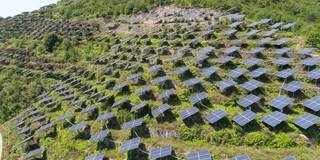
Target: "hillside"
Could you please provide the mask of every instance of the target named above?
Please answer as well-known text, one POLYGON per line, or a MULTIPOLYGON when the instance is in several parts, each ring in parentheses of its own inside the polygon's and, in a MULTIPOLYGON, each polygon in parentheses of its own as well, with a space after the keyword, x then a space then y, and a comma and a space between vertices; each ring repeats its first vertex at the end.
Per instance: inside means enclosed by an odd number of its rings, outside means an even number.
POLYGON ((313 160, 320 156, 320 144, 319 81, 320 77, 319 62, 319 6, 317 0, 301 1, 244 1, 228 0, 222 1, 160 0, 93 0, 89 1, 75 0, 63 0, 57 4, 44 7, 36 11, 5 19, 0 22, 0 120, 1 124, 0 131, 3 137, 5 160, 34 159, 92 160, 113 159, 119 160, 176 159, 250 159, 256 160, 293 159, 313 160))

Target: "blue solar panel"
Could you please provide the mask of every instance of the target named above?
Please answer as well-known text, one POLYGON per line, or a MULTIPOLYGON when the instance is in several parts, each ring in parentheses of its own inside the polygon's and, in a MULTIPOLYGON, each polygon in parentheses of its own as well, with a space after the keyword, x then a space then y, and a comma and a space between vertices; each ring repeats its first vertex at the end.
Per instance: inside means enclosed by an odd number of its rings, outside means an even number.
POLYGON ((86 160, 104 160, 105 156, 105 155, 101 153, 101 154, 87 156, 85 159, 86 160))
POLYGON ((249 54, 255 55, 259 53, 261 53, 266 49, 263 47, 256 47, 258 48, 254 48, 249 51, 249 54))
POLYGON ((109 119, 113 117, 113 112, 108 112, 102 115, 99 115, 97 119, 97 121, 104 121, 109 119))
POLYGON ((89 140, 89 142, 93 142, 102 141, 108 136, 109 132, 109 130, 104 130, 100 132, 94 135, 93 134, 89 140))
POLYGON ((132 150, 139 148, 140 143, 141 139, 140 137, 136 137, 138 138, 134 138, 126 141, 122 143, 120 149, 120 153, 122 153, 132 150))
POLYGON ((199 109, 195 107, 193 107, 188 109, 187 109, 179 113, 180 118, 183 120, 198 113, 199 113, 199 109))
POLYGON ((257 35, 258 32, 259 34, 260 30, 252 30, 246 34, 248 36, 246 37, 250 37, 249 38, 257 35))
POLYGON ((135 74, 134 74, 128 77, 127 76, 127 80, 131 81, 137 79, 141 77, 141 74, 139 73, 135 74))
POLYGON ((193 62, 199 64, 203 63, 205 61, 210 57, 206 55, 201 55, 193 59, 193 62))
POLYGON ((170 109, 170 106, 166 103, 164 104, 160 107, 156 109, 152 110, 152 113, 153 117, 157 117, 164 113, 166 111, 170 109))
POLYGON ((87 127, 87 122, 84 122, 84 121, 80 123, 72 126, 69 130, 69 132, 73 132, 83 129, 85 129, 86 125, 87 127))
POLYGON ((288 47, 284 47, 286 48, 283 48, 275 50, 274 54, 279 55, 277 56, 282 56, 287 53, 291 51, 292 49, 288 47))
POLYGON ((198 94, 189 98, 190 102, 191 100, 192 105, 194 105, 202 101, 203 100, 208 98, 208 97, 207 93, 203 92, 202 92, 198 94))
POLYGON ((96 105, 92 105, 86 108, 82 109, 80 113, 84 114, 82 113, 88 113, 93 111, 98 107, 96 105))
POLYGON ((269 44, 269 41, 270 43, 273 39, 274 38, 267 37, 255 43, 258 45, 262 45, 269 44))
POLYGON ((320 79, 320 68, 317 68, 311 71, 306 74, 307 77, 313 80, 317 80, 320 79))
POLYGON ((129 86, 125 83, 127 82, 122 82, 124 83, 121 83, 117 85, 113 88, 114 91, 123 89, 124 87, 129 86))
POLYGON ((235 57, 226 56, 228 57, 219 58, 218 61, 219 63, 224 64, 231 62, 234 58, 235 57))
POLYGON ((250 160, 248 155, 247 154, 243 154, 243 155, 236 156, 231 159, 232 160, 250 160))
POLYGON ((282 160, 296 160, 296 158, 292 156, 287 156, 289 157, 286 157, 282 160))
POLYGON ((34 157, 38 155, 42 155, 44 151, 44 148, 42 147, 35 149, 29 152, 26 157, 28 159, 34 157))
MULTIPOLYGON (((284 78, 285 79, 289 77, 294 76, 295 72, 295 70, 293 69, 289 69, 291 68, 283 70, 279 72, 278 72, 277 76, 281 78, 284 78)), ((319 77, 320 79, 320 74, 319 77)))
POLYGON ((268 104, 272 107, 273 107, 282 111, 283 109, 294 102, 294 99, 284 96, 279 96, 269 102, 268 104))
POLYGON ((266 68, 259 68, 251 72, 249 72, 249 75, 254 78, 257 78, 267 73, 268 71, 268 69, 266 68))
POLYGON ((233 20, 237 20, 241 19, 245 17, 246 16, 238 13, 234 13, 236 14, 232 14, 224 16, 221 18, 226 18, 232 21, 233 20))
POLYGON ((253 22, 249 24, 248 23, 247 27, 250 28, 258 26, 260 23, 261 22, 253 22))
POLYGON ((144 94, 152 90, 150 88, 149 86, 144 86, 135 93, 139 96, 144 94))
POLYGON ((295 24, 296 23, 289 23, 287 24, 286 24, 282 26, 281 27, 282 30, 290 29, 294 28, 295 24))
POLYGON ((202 73, 202 74, 204 77, 209 78, 218 71, 218 68, 214 67, 210 67, 205 69, 204 69, 202 73))
POLYGON ((232 78, 235 78, 233 79, 241 77, 243 75, 247 72, 248 72, 248 70, 241 68, 237 68, 235 69, 230 71, 228 75, 232 78))
POLYGON ((54 127, 54 124, 53 123, 49 123, 47 124, 42 126, 37 130, 38 132, 47 130, 48 129, 54 127))
POLYGON ((199 79, 195 78, 192 79, 184 81, 184 85, 187 87, 189 87, 199 84, 201 84, 201 81, 199 79))
POLYGON ((71 112, 67 113, 56 118, 56 120, 57 122, 62 121, 66 119, 71 117, 72 115, 73 117, 73 113, 69 113, 71 112))
POLYGON ((283 38, 279 40, 274 43, 274 45, 276 45, 280 46, 290 41, 290 38, 283 38))
POLYGON ((172 153, 172 147, 169 145, 165 145, 165 146, 158 148, 152 148, 150 152, 150 159, 154 160, 159 158, 163 158, 171 155, 172 153))
POLYGON ((141 109, 142 109, 147 106, 147 104, 143 102, 139 104, 134 106, 135 107, 132 107, 130 112, 135 112, 141 109))
POLYGON ((288 117, 287 115, 277 111, 275 111, 268 115, 263 118, 262 121, 272 127, 275 127, 284 121, 286 121, 288 117))
POLYGON ((274 29, 279 28, 284 24, 283 22, 279 22, 274 24, 270 27, 274 29))
POLYGON ((315 96, 317 97, 314 97, 304 102, 303 105, 304 106, 316 112, 318 112, 320 109, 320 96, 315 96))
POLYGON ((152 79, 152 83, 157 85, 162 84, 169 80, 169 77, 167 76, 162 76, 164 77, 159 77, 153 80, 152 79))
POLYGON ((242 63, 243 64, 249 67, 252 67, 262 63, 264 61, 261 59, 255 58, 251 58, 247 60, 242 63))
POLYGON ((256 119, 256 114, 250 110, 247 110, 238 115, 233 118, 233 122, 234 121, 241 126, 243 126, 247 124, 253 120, 256 119))
POLYGON ((263 37, 267 37, 271 36, 278 31, 277 29, 273 29, 269 31, 268 31, 263 34, 263 37))
POLYGON ((303 55, 309 55, 317 49, 314 48, 305 48, 297 52, 298 54, 303 55))
POLYGON ((133 121, 126 122, 122 125, 122 129, 125 130, 129 130, 137 127, 142 125, 143 121, 143 118, 138 118, 140 119, 131 120, 133 121))
POLYGON ((318 58, 308 58, 306 59, 305 59, 299 63, 302 65, 307 66, 313 66, 318 64, 320 59, 318 58))
POLYGON ((156 65, 151 67, 148 69, 148 71, 149 73, 154 74, 155 74, 162 69, 163 66, 161 65, 156 65))
POLYGON ((182 67, 180 68, 174 72, 176 75, 180 75, 185 73, 185 72, 189 71, 189 67, 182 67))
POLYGON ((198 151, 200 152, 191 153, 187 155, 187 160, 212 160, 211 156, 209 151, 198 151))
POLYGON ((210 46, 209 46, 207 47, 206 47, 202 49, 195 54, 199 55, 203 55, 212 56, 214 55, 214 52, 215 48, 210 46))
POLYGON ((236 82, 232 80, 226 80, 218 82, 217 81, 216 86, 221 90, 219 91, 223 91, 227 89, 236 85, 236 82))
POLYGON ((283 87, 282 89, 286 91, 294 93, 295 92, 303 88, 304 86, 305 85, 301 82, 297 81, 293 81, 289 83, 284 86, 283 87))
POLYGON ((320 117, 317 116, 309 113, 307 113, 303 115, 298 117, 299 118, 295 119, 293 123, 300 127, 304 129, 307 129, 317 123, 320 122, 320 117))
POLYGON ((229 47, 231 48, 227 48, 227 49, 223 51, 225 55, 226 54, 228 56, 236 52, 240 51, 241 48, 239 47, 229 47))
POLYGON ((278 58, 280 59, 275 59, 277 60, 273 61, 273 64, 279 65, 283 65, 281 66, 287 65, 293 61, 293 59, 289 58, 278 58))
POLYGON ((210 124, 216 123, 218 121, 223 118, 227 116, 228 113, 225 111, 221 109, 217 109, 219 110, 216 110, 213 112, 209 114, 205 117, 208 121, 210 124))
POLYGON ((260 101, 261 99, 261 98, 255 95, 251 94, 249 95, 248 95, 245 97, 241 99, 237 102, 240 106, 247 109, 248 108, 254 104, 260 101))
POLYGON ((241 21, 237 21, 239 22, 234 22, 234 23, 227 25, 232 28, 233 28, 237 27, 242 24, 244 23, 241 21))
POLYGON ((122 105, 126 103, 129 103, 130 102, 128 98, 123 98, 115 102, 112 106, 112 107, 116 107, 122 105))
POLYGON ((229 36, 234 36, 232 35, 236 34, 237 30, 227 30, 229 31, 225 31, 224 34, 224 35, 229 36))
POLYGON ((167 90, 159 95, 159 99, 164 99, 169 98, 174 95, 176 95, 176 91, 173 89, 169 89, 171 90, 167 90))

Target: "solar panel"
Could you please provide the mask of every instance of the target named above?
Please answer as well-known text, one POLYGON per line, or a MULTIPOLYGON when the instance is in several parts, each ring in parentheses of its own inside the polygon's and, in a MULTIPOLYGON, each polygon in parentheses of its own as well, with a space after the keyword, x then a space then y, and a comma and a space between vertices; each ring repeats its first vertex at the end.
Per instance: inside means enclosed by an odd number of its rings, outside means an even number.
MULTIPOLYGON (((289 77, 294 76, 295 72, 295 70, 293 69, 288 68, 290 69, 286 69, 279 72, 277 74, 278 77, 283 78, 285 79, 289 77)), ((319 77, 320 79, 320 74, 319 77)))
POLYGON ((71 117, 72 115, 73 117, 73 113, 69 113, 71 112, 67 113, 56 118, 56 120, 57 122, 62 121, 66 119, 71 117))
POLYGON ((104 130, 100 132, 94 135, 93 134, 89 140, 89 142, 90 142, 93 143, 91 142, 103 141, 105 137, 107 137, 109 133, 109 130, 104 130))
POLYGON ((119 106, 123 104, 128 103, 130 102, 128 98, 123 98, 115 102, 112 106, 113 107, 119 106))
POLYGON ((255 58, 251 58, 247 60, 241 63, 245 65, 248 67, 252 67, 257 65, 263 62, 263 60, 261 59, 255 58))
POLYGON ((31 151, 27 154, 26 158, 31 158, 41 154, 43 154, 44 150, 44 148, 42 147, 35 149, 31 151))
POLYGON ((292 156, 287 156, 289 157, 286 157, 282 160, 296 160, 296 158, 292 156))
POLYGON ((258 45, 263 45, 268 44, 271 40, 272 42, 273 38, 267 37, 255 43, 258 45))
POLYGON ((238 13, 234 13, 236 14, 232 14, 228 15, 222 17, 225 18, 226 18, 232 21, 233 20, 237 20, 241 19, 245 17, 246 16, 238 13))
POLYGON ((150 152, 150 159, 155 160, 153 159, 163 158, 171 155, 172 153, 172 147, 169 145, 165 145, 165 146, 158 148, 152 148, 150 152))
POLYGON ((249 72, 249 75, 254 78, 257 78, 267 73, 268 71, 268 69, 266 68, 259 68, 253 71, 249 72))
POLYGON ((140 137, 136 137, 138 138, 134 138, 126 141, 122 143, 120 149, 120 153, 122 153, 132 150, 139 148, 140 143, 141 139, 140 137))
POLYGON ((274 53, 279 56, 282 56, 292 50, 292 49, 288 47, 286 47, 279 49, 275 50, 275 52, 274 53))
POLYGON ((176 91, 173 89, 169 89, 171 90, 167 90, 159 95, 159 99, 162 99, 169 98, 174 95, 176 95, 176 91))
POLYGON ((313 80, 317 80, 320 79, 320 68, 315 68, 317 69, 314 69, 306 74, 307 77, 313 80))
POLYGON ((246 26, 249 28, 255 27, 261 23, 259 22, 253 22, 249 24, 246 26))
POLYGON ((195 78, 192 79, 184 81, 184 85, 187 87, 189 87, 199 84, 201 84, 201 81, 199 79, 195 78))
POLYGON ((93 111, 98 107, 96 105, 92 105, 86 108, 82 109, 80 113, 88 113, 93 111))
POLYGON ((294 28, 295 24, 296 23, 289 23, 287 24, 282 26, 281 29, 286 30, 286 29, 290 29, 294 28))
POLYGON ((218 68, 214 67, 211 67, 204 69, 202 73, 202 77, 203 76, 207 78, 209 78, 218 71, 218 68))
POLYGON ((151 91, 150 87, 148 86, 144 86, 136 92, 138 96, 139 94, 139 96, 145 94, 147 92, 151 91))
POLYGON ((127 80, 131 80, 129 81, 134 80, 141 77, 141 74, 139 73, 137 73, 132 75, 128 77, 127 76, 127 80))
POLYGON ((271 19, 261 19, 260 22, 260 24, 264 24, 269 23, 273 20, 271 19))
POLYGON ((197 103, 202 101, 203 100, 208 98, 208 97, 207 93, 203 92, 202 92, 198 94, 189 98, 190 102, 191 100, 192 105, 198 104, 197 103))
POLYGON ((102 115, 100 115, 97 117, 97 121, 104 121, 109 119, 113 117, 113 112, 108 112, 102 115))
POLYGON ((114 91, 122 89, 127 86, 126 82, 122 82, 124 83, 121 83, 117 85, 113 88, 114 91))
POLYGON ((160 107, 156 109, 152 110, 152 113, 153 117, 157 117, 162 114, 166 111, 170 109, 170 106, 166 103, 164 104, 160 107))
POLYGON ((293 81, 289 83, 284 86, 283 87, 282 89, 286 91, 294 93, 295 92, 303 88, 304 86, 305 85, 301 82, 297 81, 293 81))
POLYGON ((206 47, 197 52, 197 55, 202 55, 213 56, 214 54, 214 52, 215 48, 210 46, 206 47))
POLYGON ((103 153, 100 154, 87 156, 85 159, 86 160, 104 160, 105 156, 103 153))
POLYGON ((160 70, 163 66, 161 65, 155 65, 151 67, 148 69, 148 71, 149 73, 154 74, 160 70))
POLYGON ((248 38, 255 36, 258 32, 259 34, 260 30, 252 30, 246 34, 248 36, 246 37, 250 37, 248 38))
POLYGON ((249 95, 248 95, 241 99, 237 102, 241 107, 246 108, 247 108, 260 101, 261 99, 261 98, 255 95, 251 94, 249 95))
POLYGON ((183 120, 196 114, 199 113, 199 109, 195 107, 193 107, 188 109, 187 109, 179 113, 180 118, 183 120))
POLYGON ((270 106, 278 109, 282 111, 283 109, 294 102, 294 99, 284 96, 281 95, 272 100, 268 103, 270 106))
POLYGON ((129 130, 137 127, 142 125, 143 121, 143 118, 138 118, 140 119, 131 120, 133 121, 126 122, 122 125, 122 129, 125 130, 129 130))
POLYGON ((79 122, 81 123, 72 126, 69 130, 69 132, 72 132, 77 131, 81 129, 83 129, 87 126, 87 122, 79 122))
POLYGON ((235 22, 231 24, 227 25, 232 28, 233 28, 237 27, 242 24, 244 23, 242 21, 238 21, 236 22, 235 22))
POLYGON ((279 31, 277 29, 273 29, 269 31, 268 31, 263 34, 263 37, 267 37, 272 36, 275 32, 279 31))
POLYGON ((243 126, 247 124, 256 118, 256 114, 250 110, 247 110, 238 115, 233 118, 233 122, 234 121, 241 126, 243 126))
POLYGON ((214 110, 216 111, 212 112, 206 116, 205 117, 208 121, 210 124, 216 123, 218 121, 223 118, 227 116, 228 113, 225 111, 221 109, 217 109, 219 110, 214 110))
POLYGON ((139 104, 138 104, 133 107, 132 107, 130 112, 135 112, 147 106, 147 104, 143 102, 139 104))
POLYGON ((274 29, 281 27, 284 23, 283 22, 279 22, 274 24, 270 27, 274 29))
POLYGON ((232 35, 236 34, 237 30, 227 30, 229 31, 225 31, 224 34, 224 35, 229 36, 234 36, 232 35))
POLYGON ((303 115, 298 117, 299 118, 295 119, 293 123, 300 127, 304 129, 307 129, 313 125, 319 122, 320 122, 320 117, 317 116, 309 113, 307 113, 303 115))
POLYGON ((290 41, 290 38, 283 38, 279 40, 274 43, 274 45, 280 46, 290 41))
POLYGON ((303 60, 299 63, 302 65, 307 66, 313 66, 318 64, 319 62, 319 58, 307 58, 303 60))
POLYGON ((273 61, 273 64, 280 65, 282 66, 287 65, 293 61, 291 58, 281 58, 283 57, 279 58, 273 61))
POLYGON ((203 62, 209 58, 210 57, 206 55, 202 55, 202 56, 197 57, 193 59, 193 62, 199 64, 203 63, 203 62))
POLYGON ((42 126, 37 130, 38 132, 46 130, 54 126, 54 124, 53 123, 49 123, 47 124, 42 126))
POLYGON ((185 73, 185 72, 189 71, 189 67, 182 67, 180 68, 174 72, 176 75, 180 75, 185 73))
POLYGON ((240 85, 240 86, 250 92, 251 92, 263 86, 263 83, 259 81, 253 79, 251 80, 246 82, 240 85))
POLYGON ((305 48, 297 52, 297 54, 304 55, 309 55, 317 49, 314 48, 305 48))
POLYGON ((249 54, 255 55, 264 51, 266 49, 263 47, 256 47, 258 48, 254 48, 249 51, 249 54))
POLYGON ((287 115, 277 111, 275 111, 270 114, 266 116, 262 119, 262 121, 272 127, 275 127, 284 121, 286 121, 288 117, 287 115))
POLYGON ((227 89, 236 85, 236 82, 232 80, 225 80, 223 81, 217 82, 216 85, 221 91, 223 91, 227 89))
POLYGON ((212 160, 211 156, 209 151, 198 151, 200 152, 191 153, 187 155, 187 160, 212 160))
POLYGON ((159 77, 153 80, 152 79, 152 83, 156 84, 157 85, 161 84, 169 80, 169 77, 167 76, 162 76, 164 77, 159 77))
POLYGON ((239 47, 229 47, 231 48, 227 48, 227 49, 223 51, 223 53, 229 56, 230 55, 235 52, 240 51, 241 48, 239 47))
POLYGON ((234 58, 235 57, 227 56, 226 57, 220 58, 218 59, 218 63, 225 64, 231 62, 234 58))
POLYGON ((228 75, 232 78, 238 78, 245 74, 247 71, 248 73, 248 70, 241 68, 237 68, 235 69, 230 71, 228 75))
POLYGON ((32 129, 32 126, 28 126, 30 127, 25 127, 21 129, 18 133, 18 135, 26 133, 32 129))
POLYGON ((315 96, 317 97, 314 97, 304 102, 303 105, 304 106, 316 112, 318 112, 320 109, 320 96, 315 96))
POLYGON ((247 154, 243 154, 243 155, 236 156, 231 159, 232 160, 249 160, 249 156, 247 154))

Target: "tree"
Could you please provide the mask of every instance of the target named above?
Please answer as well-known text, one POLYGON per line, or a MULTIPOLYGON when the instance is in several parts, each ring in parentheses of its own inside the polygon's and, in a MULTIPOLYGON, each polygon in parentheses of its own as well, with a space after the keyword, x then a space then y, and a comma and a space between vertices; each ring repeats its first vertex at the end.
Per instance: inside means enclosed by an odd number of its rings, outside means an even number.
POLYGON ((51 53, 57 48, 61 41, 59 37, 55 33, 51 33, 47 35, 44 39, 44 44, 46 51, 51 53))

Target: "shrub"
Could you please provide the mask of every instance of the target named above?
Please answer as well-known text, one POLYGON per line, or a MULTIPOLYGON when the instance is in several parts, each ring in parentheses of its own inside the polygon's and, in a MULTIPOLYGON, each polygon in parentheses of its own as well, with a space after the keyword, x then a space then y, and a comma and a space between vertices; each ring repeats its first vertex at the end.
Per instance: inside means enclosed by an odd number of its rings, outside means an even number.
POLYGON ((47 35, 44 39, 44 44, 46 51, 52 53, 58 46, 61 41, 59 37, 55 34, 53 33, 51 33, 47 35))
POLYGON ((201 126, 197 125, 191 128, 189 128, 181 127, 179 130, 181 136, 181 140, 182 139, 186 141, 194 141, 205 140, 204 136, 202 135, 202 131, 201 126))
POLYGON ((296 146, 296 144, 290 135, 282 133, 278 134, 276 134, 272 141, 267 145, 274 148, 285 148, 292 147, 296 146))
POLYGON ((248 145, 261 146, 267 144, 267 142, 271 140, 272 136, 271 134, 263 132, 251 132, 253 133, 248 133, 244 139, 244 143, 248 145))
POLYGON ((214 132, 211 136, 211 140, 213 143, 224 144, 240 145, 242 142, 243 141, 241 136, 240 133, 234 130, 228 129, 223 129, 225 130, 220 130, 216 132, 214 132))

